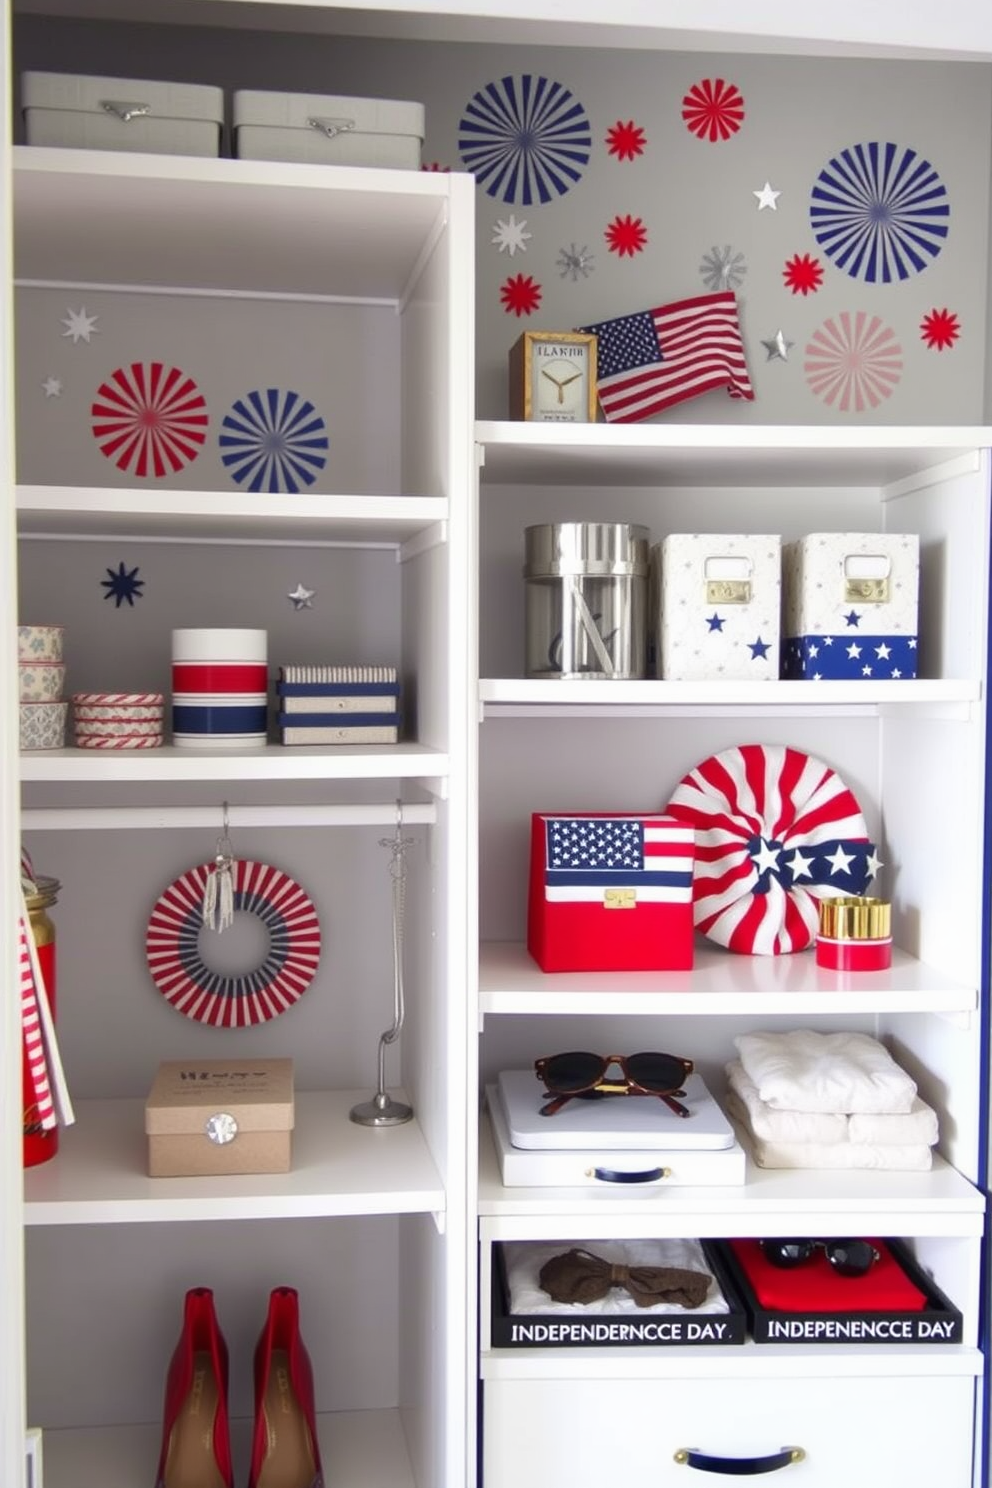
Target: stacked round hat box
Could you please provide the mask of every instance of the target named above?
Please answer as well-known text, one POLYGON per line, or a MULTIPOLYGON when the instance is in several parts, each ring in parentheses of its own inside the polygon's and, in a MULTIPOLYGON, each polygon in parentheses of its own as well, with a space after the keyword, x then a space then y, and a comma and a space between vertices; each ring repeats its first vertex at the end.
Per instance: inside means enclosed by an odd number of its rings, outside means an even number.
POLYGON ((74 737, 77 747, 89 749, 128 750, 157 748, 163 743, 164 711, 164 695, 160 693, 81 692, 73 694, 74 737))
POLYGON ((62 699, 66 669, 63 660, 64 627, 53 625, 20 625, 18 630, 19 708, 19 743, 22 750, 58 749, 64 746, 68 703, 62 699))
POLYGON ((179 629, 172 631, 172 719, 173 741, 177 746, 230 748, 262 746, 267 740, 268 679, 266 630, 223 629, 179 629))

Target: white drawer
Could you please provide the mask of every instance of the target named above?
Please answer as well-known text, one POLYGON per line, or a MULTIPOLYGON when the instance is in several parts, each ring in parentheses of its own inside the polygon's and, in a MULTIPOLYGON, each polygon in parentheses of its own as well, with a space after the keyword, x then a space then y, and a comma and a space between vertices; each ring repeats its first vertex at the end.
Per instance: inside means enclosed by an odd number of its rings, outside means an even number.
POLYGON ((483 1419, 483 1488, 539 1488, 552 1483, 574 1488, 601 1488, 614 1471, 628 1484, 641 1482, 653 1488, 690 1488, 718 1482, 717 1474, 676 1461, 676 1454, 690 1448, 719 1458, 763 1458, 787 1448, 802 1448, 802 1459, 780 1469, 774 1479, 786 1488, 871 1488, 877 1484, 898 1482, 909 1488, 936 1482, 943 1488, 972 1488, 973 1378, 949 1376, 887 1378, 872 1374, 852 1378, 844 1361, 845 1377, 790 1378, 785 1363, 782 1376, 685 1381, 666 1379, 493 1379, 485 1383, 483 1419))

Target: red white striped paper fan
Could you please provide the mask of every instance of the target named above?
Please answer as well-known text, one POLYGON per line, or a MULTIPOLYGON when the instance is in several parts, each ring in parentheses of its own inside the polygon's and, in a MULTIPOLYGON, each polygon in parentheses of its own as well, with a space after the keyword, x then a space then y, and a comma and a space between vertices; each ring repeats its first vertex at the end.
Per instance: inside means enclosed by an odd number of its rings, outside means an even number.
POLYGON ((244 1027, 273 1019, 288 1010, 305 992, 316 974, 321 948, 321 935, 316 909, 303 888, 278 868, 252 861, 236 860, 233 865, 234 910, 255 915, 269 933, 269 948, 259 968, 237 976, 211 971, 201 951, 204 893, 213 862, 198 865, 177 878, 160 897, 151 913, 146 936, 146 954, 152 978, 168 1002, 190 1019, 217 1026, 244 1027))
POLYGON ((803 950, 813 942, 818 928, 819 898, 864 894, 879 865, 858 801, 834 770, 818 759, 787 746, 742 745, 705 759, 683 778, 665 809, 668 814, 695 827, 696 849, 693 890, 695 927, 709 938, 740 954, 773 955, 803 950))

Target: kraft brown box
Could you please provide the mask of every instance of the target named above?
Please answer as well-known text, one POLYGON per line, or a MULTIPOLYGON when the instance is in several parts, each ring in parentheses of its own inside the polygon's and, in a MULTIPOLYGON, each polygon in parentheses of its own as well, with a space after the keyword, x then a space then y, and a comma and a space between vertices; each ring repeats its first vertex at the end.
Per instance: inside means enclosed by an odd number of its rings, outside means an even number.
POLYGON ((151 1177, 196 1176, 288 1172, 291 1165, 291 1136, 294 1120, 293 1060, 289 1059, 207 1060, 172 1061, 161 1063, 146 1103, 145 1128, 148 1139, 148 1172, 151 1177))

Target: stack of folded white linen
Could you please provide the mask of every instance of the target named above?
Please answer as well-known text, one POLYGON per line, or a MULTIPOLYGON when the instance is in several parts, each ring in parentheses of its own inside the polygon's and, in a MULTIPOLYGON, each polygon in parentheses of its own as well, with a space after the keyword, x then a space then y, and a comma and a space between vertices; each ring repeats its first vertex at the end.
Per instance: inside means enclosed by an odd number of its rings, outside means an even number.
POLYGON ((916 1084, 878 1040, 861 1033, 820 1034, 806 1029, 781 1034, 761 1032, 735 1038, 739 1058, 727 1064, 728 1086, 727 1111, 745 1129, 756 1164, 768 1168, 869 1169, 924 1171, 932 1167, 932 1148, 938 1141, 937 1114, 918 1096, 916 1084))

